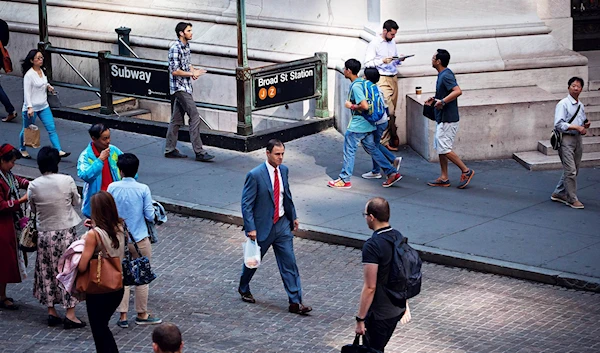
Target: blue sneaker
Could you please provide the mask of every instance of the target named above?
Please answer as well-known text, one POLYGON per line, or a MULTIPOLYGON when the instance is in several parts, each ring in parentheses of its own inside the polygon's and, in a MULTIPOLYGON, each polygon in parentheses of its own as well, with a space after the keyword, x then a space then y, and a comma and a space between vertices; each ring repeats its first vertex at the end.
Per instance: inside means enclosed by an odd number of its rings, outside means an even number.
POLYGON ((158 324, 162 323, 162 320, 158 318, 151 316, 153 315, 147 315, 149 316, 145 319, 141 319, 138 317, 136 317, 135 321, 137 325, 149 325, 158 324))
POLYGON ((117 326, 121 327, 122 328, 127 328, 129 327, 128 322, 128 320, 118 320, 117 322, 117 326))

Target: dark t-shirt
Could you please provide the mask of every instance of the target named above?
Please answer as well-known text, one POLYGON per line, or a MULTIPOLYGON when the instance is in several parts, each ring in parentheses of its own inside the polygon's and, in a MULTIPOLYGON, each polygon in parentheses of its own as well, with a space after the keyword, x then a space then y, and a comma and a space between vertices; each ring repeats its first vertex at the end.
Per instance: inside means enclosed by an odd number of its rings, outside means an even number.
MULTIPOLYGON (((453 72, 450 69, 446 68, 438 74, 436 85, 436 91, 435 98, 441 100, 451 93, 452 89, 458 85, 453 72)), ((446 122, 459 122, 459 117, 457 99, 455 99, 444 106, 441 110, 435 109, 435 117, 437 123, 446 122)))
POLYGON ((399 232, 390 227, 377 229, 373 234, 371 238, 367 240, 363 246, 362 254, 363 260, 363 264, 378 264, 377 283, 373 301, 369 309, 367 316, 373 315, 373 319, 378 320, 388 319, 400 316, 404 312, 405 308, 396 306, 391 303, 387 295, 383 290, 382 285, 387 282, 390 266, 392 259, 393 243, 385 239, 393 240, 394 236, 400 236, 399 232))

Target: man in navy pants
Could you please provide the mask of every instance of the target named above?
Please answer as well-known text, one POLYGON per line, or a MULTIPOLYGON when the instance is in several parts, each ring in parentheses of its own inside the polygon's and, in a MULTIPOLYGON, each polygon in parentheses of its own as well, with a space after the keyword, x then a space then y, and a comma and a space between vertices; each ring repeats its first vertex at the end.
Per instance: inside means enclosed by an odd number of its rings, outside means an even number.
MULTIPOLYGON (((300 314, 306 314, 313 309, 302 304, 302 293, 299 273, 293 249, 293 237, 292 230, 297 230, 299 225, 288 182, 288 168, 282 164, 285 148, 281 141, 273 139, 268 142, 266 149, 267 161, 259 165, 247 174, 242 196, 241 206, 246 236, 257 241, 261 249, 261 254, 263 258, 269 247, 273 247, 278 266, 289 301, 289 312, 300 314)), ((256 303, 250 291, 249 283, 257 269, 249 269, 244 263, 238 291, 243 301, 250 303, 256 303)))

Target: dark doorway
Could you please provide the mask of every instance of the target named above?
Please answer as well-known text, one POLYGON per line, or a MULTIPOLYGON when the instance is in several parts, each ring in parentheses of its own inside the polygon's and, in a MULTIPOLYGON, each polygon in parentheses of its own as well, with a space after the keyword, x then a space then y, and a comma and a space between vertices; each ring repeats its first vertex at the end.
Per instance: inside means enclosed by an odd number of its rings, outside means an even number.
POLYGON ((571 13, 573 20, 573 47, 575 51, 600 50, 600 0, 571 0, 571 13))

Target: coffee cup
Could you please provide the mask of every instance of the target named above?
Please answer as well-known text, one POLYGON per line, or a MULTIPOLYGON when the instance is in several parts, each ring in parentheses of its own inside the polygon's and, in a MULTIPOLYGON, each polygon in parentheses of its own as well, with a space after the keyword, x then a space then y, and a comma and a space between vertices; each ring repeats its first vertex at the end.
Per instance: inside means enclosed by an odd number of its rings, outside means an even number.
POLYGON ((423 94, 422 93, 422 88, 421 86, 417 86, 415 89, 417 95, 423 94))

